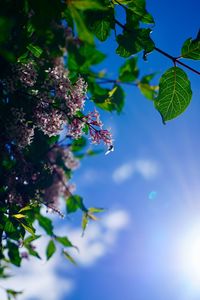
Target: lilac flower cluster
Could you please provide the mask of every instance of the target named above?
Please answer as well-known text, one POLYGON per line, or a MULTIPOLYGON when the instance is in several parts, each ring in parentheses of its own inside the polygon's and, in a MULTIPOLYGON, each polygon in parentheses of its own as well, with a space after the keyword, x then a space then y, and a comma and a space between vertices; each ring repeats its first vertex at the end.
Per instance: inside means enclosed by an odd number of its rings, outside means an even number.
POLYGON ((64 163, 66 167, 70 170, 74 170, 79 167, 79 160, 76 159, 71 151, 69 147, 63 146, 55 146, 48 154, 48 158, 50 166, 52 169, 53 182, 51 186, 46 189, 44 195, 44 203, 50 208, 54 208, 58 207, 60 198, 68 198, 71 194, 74 191, 75 187, 73 184, 69 184, 68 180, 70 179, 66 176, 66 175, 63 169, 57 165, 57 159, 60 158, 64 163))
POLYGON ((32 62, 28 62, 30 63, 18 65, 16 68, 16 72, 18 77, 19 77, 20 82, 25 85, 31 87, 35 85, 37 78, 37 73, 34 66, 32 62))
POLYGON ((58 61, 55 67, 46 70, 46 78, 43 83, 40 90, 35 89, 35 85, 37 77, 38 76, 33 64, 19 65, 21 66, 16 69, 21 71, 20 76, 20 82, 27 87, 29 92, 36 100, 36 106, 31 120, 32 128, 29 121, 29 126, 27 126, 29 120, 25 121, 25 113, 20 119, 16 117, 17 123, 13 123, 11 135, 13 138, 21 128, 23 124, 23 136, 26 137, 27 142, 20 143, 20 146, 25 146, 30 144, 34 134, 34 129, 37 128, 43 131, 45 135, 52 136, 59 135, 65 124, 68 128, 68 136, 70 136, 74 139, 80 138, 84 133, 83 129, 88 125, 92 143, 98 144, 102 141, 109 147, 112 143, 112 139, 111 134, 108 130, 102 129, 103 125, 100 119, 99 113, 95 110, 80 118, 77 113, 82 112, 85 104, 87 91, 87 85, 83 79, 84 78, 79 77, 75 84, 71 83, 68 77, 68 74, 62 62, 58 61), (20 129, 18 128, 18 124, 21 125, 20 129))
POLYGON ((25 118, 25 113, 23 112, 23 108, 13 108, 15 107, 11 108, 11 115, 9 120, 8 121, 6 129, 8 134, 8 136, 11 141, 15 141, 17 145, 21 148, 23 148, 28 145, 30 145, 33 139, 34 133, 34 126, 29 126, 29 125, 25 118))
POLYGON ((65 126, 67 127, 67 136, 73 139, 77 139, 81 137, 87 129, 92 143, 97 144, 103 141, 109 150, 112 145, 112 138, 111 133, 107 130, 103 129, 103 124, 100 119, 99 113, 95 110, 83 116, 83 110, 85 105, 87 90, 87 85, 83 78, 79 77, 76 82, 72 84, 61 60, 57 60, 55 66, 45 71, 42 85, 38 83, 37 79, 39 76, 33 64, 20 64, 16 68, 16 79, 10 80, 8 78, 6 87, 10 87, 13 94, 19 90, 25 93, 31 101, 31 108, 17 106, 10 109, 10 113, 5 126, 6 137, 8 144, 13 145, 16 151, 14 155, 20 166, 16 172, 10 177, 10 181, 6 184, 8 191, 7 201, 10 203, 17 203, 21 206, 29 202, 30 200, 25 192, 20 193, 17 187, 22 186, 22 191, 26 185, 31 185, 35 190, 33 198, 37 201, 41 200, 47 207, 59 212, 57 209, 60 197, 68 198, 74 189, 74 185, 70 184, 67 170, 71 171, 76 169, 79 165, 79 161, 73 155, 69 147, 56 145, 46 153, 46 162, 43 163, 43 169, 37 170, 37 166, 29 166, 28 172, 26 170, 28 165, 23 155, 23 148, 31 144, 34 138, 36 131, 41 131, 46 135, 50 137, 59 135, 65 126), (42 180, 42 174, 46 174, 51 177, 49 186, 42 188, 37 188, 42 180), (58 159, 62 161, 65 167, 60 166, 58 159))
MULTIPOLYGON (((43 166, 43 171, 45 171, 46 175, 51 177, 51 183, 49 186, 42 189, 35 188, 34 201, 43 203, 50 209, 60 214, 58 207, 59 207, 59 200, 63 198, 67 199, 75 189, 75 185, 70 183, 69 182, 69 178, 66 174, 62 167, 58 166, 57 159, 62 160, 68 170, 72 171, 79 167, 79 160, 75 158, 72 152, 68 146, 63 146, 55 145, 47 154, 47 162, 43 166)), ((17 171, 13 171, 10 175, 6 181, 6 187, 8 191, 7 200, 10 204, 14 203, 20 206, 28 205, 27 204, 30 200, 28 195, 25 191, 28 186, 37 187, 41 180, 41 172, 36 171, 36 169, 34 165, 27 162, 24 158, 21 152, 15 152, 18 159, 19 167, 17 171)))
POLYGON ((47 107, 47 109, 44 109, 44 106, 40 105, 38 105, 34 115, 35 117, 36 123, 38 128, 44 132, 44 134, 48 135, 49 137, 53 136, 58 135, 61 131, 65 122, 65 119, 62 113, 55 109, 51 109, 50 107, 47 107))
POLYGON ((88 123, 90 135, 91 137, 92 143, 97 144, 99 144, 102 140, 106 146, 109 148, 113 143, 111 132, 109 130, 101 129, 103 128, 103 124, 101 120, 100 121, 100 116, 98 112, 95 110, 96 111, 89 113, 85 118, 87 125, 88 123), (97 129, 98 128, 100 129, 97 129))

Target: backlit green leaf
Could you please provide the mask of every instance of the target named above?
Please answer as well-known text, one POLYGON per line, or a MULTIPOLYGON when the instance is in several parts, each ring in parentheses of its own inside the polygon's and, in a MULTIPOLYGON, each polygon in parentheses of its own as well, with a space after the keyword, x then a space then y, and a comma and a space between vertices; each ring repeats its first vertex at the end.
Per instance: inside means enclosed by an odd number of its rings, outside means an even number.
POLYGON ((144 23, 151 24, 155 23, 154 22, 154 18, 153 20, 152 14, 151 16, 147 11, 145 7, 146 7, 146 1, 144 0, 133 0, 135 1, 130 1, 128 4, 128 8, 131 10, 134 15, 135 19, 144 23))
POLYGON ((16 231, 16 228, 12 222, 8 219, 7 219, 4 230, 6 231, 4 232, 11 233, 16 231))
POLYGON ((162 76, 160 80, 159 87, 159 92, 158 96, 155 100, 155 107, 160 113, 164 121, 170 120, 176 117, 182 113, 186 109, 189 104, 191 100, 192 94, 190 83, 185 72, 181 69, 177 67, 172 67, 165 72, 162 76))
POLYGON ((141 92, 146 98, 150 100, 154 100, 157 94, 158 88, 160 88, 156 85, 151 85, 150 82, 154 77, 157 74, 153 73, 151 74, 149 74, 142 77, 138 84, 138 86, 141 92))
POLYGON ((26 218, 28 216, 21 214, 15 214, 11 216, 17 219, 26 218))
POLYGON ((17 245, 16 244, 9 241, 7 242, 8 250, 8 255, 11 262, 13 264, 19 267, 21 263, 21 258, 19 253, 19 249, 17 245))
POLYGON ((35 57, 39 58, 43 52, 43 50, 38 46, 31 44, 30 43, 27 47, 27 48, 35 57))
POLYGON ((52 241, 54 240, 50 240, 50 243, 49 241, 46 251, 46 255, 48 261, 53 255, 56 251, 56 247, 54 242, 52 241))
MULTIPOLYGON (((102 102, 94 102, 101 108, 108 111, 117 111, 119 114, 122 110, 124 105, 125 95, 123 90, 120 85, 115 84, 111 90, 109 91, 107 96, 102 96, 102 102)), ((101 99, 99 96, 98 100, 101 99)))
POLYGON ((135 20, 135 22, 141 22, 149 24, 153 24, 154 23, 154 19, 153 19, 152 15, 149 14, 146 9, 146 1, 144 0, 118 0, 116 3, 118 2, 123 5, 126 5, 127 10, 130 10, 133 15, 133 17, 135 20))
POLYGON ((124 32, 124 33, 117 36, 118 48, 116 49, 116 53, 123 57, 128 57, 133 54, 135 54, 141 51, 142 50, 144 50, 146 54, 151 52, 154 48, 154 43, 150 37, 151 30, 149 29, 141 28, 143 29, 132 29, 132 30, 128 32, 124 32))
POLYGON ((106 20, 99 20, 94 23, 93 30, 97 38, 101 41, 105 41, 109 35, 110 31, 110 22, 106 20))
POLYGON ((111 27, 113 30, 114 26, 114 12, 113 8, 107 6, 105 11, 100 11, 94 12, 96 11, 88 11, 86 14, 86 18, 88 27, 96 36, 99 40, 103 42, 104 41, 107 39, 110 33, 111 27))
POLYGON ((40 226, 45 230, 48 235, 53 235, 53 228, 52 221, 48 218, 41 215, 38 215, 37 218, 40 226))
POLYGON ((150 100, 154 100, 157 94, 158 88, 158 86, 151 85, 147 83, 145 83, 139 82, 138 86, 141 92, 146 98, 150 100))
POLYGON ((84 210, 82 211, 86 210, 86 209, 83 203, 83 199, 79 196, 77 195, 73 195, 69 197, 66 202, 67 208, 67 214, 72 213, 78 210, 79 209, 84 210))
POLYGON ((72 5, 69 6, 71 14, 76 24, 78 33, 80 38, 81 39, 91 44, 93 44, 93 34, 88 30, 84 21, 83 15, 72 5))
POLYGON ((66 258, 73 264, 76 266, 77 264, 75 260, 73 258, 67 251, 63 250, 63 253, 66 258))
POLYGON ((31 210, 33 208, 30 206, 27 206, 23 207, 23 208, 19 210, 19 214, 20 213, 24 211, 31 210))
POLYGON ((83 236, 87 226, 88 222, 88 217, 87 213, 84 213, 82 217, 82 222, 81 226, 83 231, 82 232, 82 236, 83 236))
POLYGON ((120 67, 119 74, 119 80, 122 82, 131 82, 137 79, 139 73, 137 65, 137 59, 133 57, 133 58, 126 60, 126 62, 120 67))
POLYGON ((104 210, 105 209, 101 208, 92 207, 87 210, 91 213, 100 213, 104 211, 104 210))
POLYGON ((25 245, 25 246, 28 251, 29 255, 31 255, 38 258, 39 259, 41 259, 40 255, 38 253, 32 246, 33 245, 25 245))
POLYGON ((20 222, 20 223, 24 229, 30 233, 30 234, 35 235, 35 230, 29 223, 28 225, 23 223, 24 222, 20 222))
POLYGON ((24 291, 17 291, 10 289, 6 289, 6 293, 7 293, 8 300, 12 300, 11 299, 10 295, 11 296, 14 298, 12 299, 18 299, 16 297, 24 293, 22 292, 24 291))
POLYGON ((57 242, 58 242, 64 246, 67 247, 75 247, 73 245, 67 237, 60 237, 56 236, 55 238, 57 242))
POLYGON ((200 33, 199 31, 197 38, 193 40, 192 39, 192 38, 187 39, 183 45, 182 50, 182 57, 195 60, 200 60, 200 33))
POLYGON ((103 9, 107 9, 101 5, 101 3, 95 0, 71 0, 70 3, 70 5, 72 5, 77 8, 75 9, 82 10, 86 10, 90 9, 88 10, 101 9, 99 10, 103 9))

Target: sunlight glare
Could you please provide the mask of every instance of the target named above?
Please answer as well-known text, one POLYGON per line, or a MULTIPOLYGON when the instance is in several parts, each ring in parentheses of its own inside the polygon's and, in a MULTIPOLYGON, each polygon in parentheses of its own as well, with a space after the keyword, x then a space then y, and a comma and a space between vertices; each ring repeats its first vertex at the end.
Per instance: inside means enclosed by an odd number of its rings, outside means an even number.
POLYGON ((191 230, 190 232, 186 233, 181 242, 179 246, 179 253, 178 257, 179 265, 181 269, 181 272, 183 276, 190 285, 191 286, 195 289, 196 289, 200 290, 200 226, 198 226, 191 230))

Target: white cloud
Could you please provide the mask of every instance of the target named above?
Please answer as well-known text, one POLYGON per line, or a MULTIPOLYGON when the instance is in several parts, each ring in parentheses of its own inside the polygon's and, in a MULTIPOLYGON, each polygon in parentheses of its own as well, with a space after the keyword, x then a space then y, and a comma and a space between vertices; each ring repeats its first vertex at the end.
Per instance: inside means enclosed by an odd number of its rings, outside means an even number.
POLYGON ((135 171, 135 168, 132 162, 127 163, 123 164, 120 166, 114 171, 112 176, 114 181, 118 183, 122 183, 121 182, 125 181, 131 177, 135 171))
POLYGON ((127 163, 122 164, 122 165, 115 169, 112 175, 113 181, 117 183, 121 183, 127 180, 133 176, 134 174, 138 174, 142 176, 145 179, 152 179, 156 177, 159 171, 158 165, 155 161, 147 159, 139 159, 134 161, 130 161, 127 163))
POLYGON ((108 253, 114 244, 121 230, 127 227, 129 223, 130 219, 128 213, 123 210, 118 210, 110 212, 104 215, 101 220, 89 224, 85 233, 84 237, 82 237, 82 232, 80 228, 76 229, 72 229, 68 231, 68 235, 71 241, 79 248, 79 252, 75 253, 73 250, 73 255, 78 263, 83 266, 90 266, 94 264, 101 257, 108 253))
POLYGON ((103 222, 104 226, 111 230, 119 230, 127 226, 130 220, 129 221, 129 217, 125 211, 121 210, 117 210, 113 212, 109 214, 108 214, 104 217, 103 222))
POLYGON ((147 160, 138 160, 135 162, 135 166, 138 173, 146 179, 151 179, 156 177, 159 171, 157 163, 155 161, 147 160))
MULTIPOLYGON (((24 294, 19 298, 22 300, 47 300, 59 300, 64 295, 66 296, 74 290, 75 282, 68 275, 63 278, 59 275, 59 271, 69 271, 72 267, 69 263, 65 261, 65 258, 60 255, 60 251, 58 251, 50 261, 32 259, 29 261, 24 261, 22 267, 16 270, 16 276, 7 280, 2 283, 4 286, 18 290, 24 290, 24 294)), ((101 220, 89 224, 84 236, 83 238, 81 228, 67 228, 63 225, 59 228, 57 233, 61 236, 67 235, 72 242, 79 247, 79 252, 72 250, 71 253, 77 262, 79 266, 89 267, 95 264, 98 260, 109 252, 115 244, 121 230, 127 227, 130 219, 128 213, 123 210, 117 210, 107 213, 105 213, 101 220)), ((47 243, 47 238, 42 238, 35 242, 39 253, 43 253, 43 258, 45 255, 45 246, 47 243)), ((6 300, 6 296, 1 296, 1 300, 6 300)))
MULTIPOLYGON (((69 278, 63 278, 60 276, 58 276, 58 270, 62 268, 64 269, 61 259, 62 259, 59 254, 55 254, 55 255, 50 261, 40 260, 33 258, 28 261, 24 260, 21 269, 15 269, 11 272, 14 276, 9 279, 5 280, 2 284, 4 287, 11 288, 18 291, 23 291, 23 293, 20 297, 21 300, 27 300, 31 299, 38 300, 55 300, 60 299, 63 294, 69 294, 73 290, 74 286, 74 282, 69 278)), ((39 253, 41 253, 40 248, 45 248, 46 243, 45 239, 42 238, 39 243, 37 241, 37 249, 39 253)), ((2 296, 1 300, 8 299, 2 296)))
POLYGON ((80 185, 81 184, 87 185, 89 184, 93 184, 95 182, 100 180, 101 176, 101 175, 99 171, 98 173, 96 169, 89 168, 91 169, 86 169, 81 175, 80 185))

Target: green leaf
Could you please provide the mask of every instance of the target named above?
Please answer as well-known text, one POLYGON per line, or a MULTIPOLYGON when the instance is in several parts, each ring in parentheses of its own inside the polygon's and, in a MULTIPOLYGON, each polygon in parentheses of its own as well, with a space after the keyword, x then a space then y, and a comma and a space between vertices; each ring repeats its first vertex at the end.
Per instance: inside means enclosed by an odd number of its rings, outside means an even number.
POLYGON ((93 30, 96 36, 99 40, 103 42, 104 41, 108 38, 110 31, 110 22, 106 20, 99 20, 101 21, 96 21, 93 27, 93 30))
POLYGON ((63 250, 63 253, 66 258, 73 264, 76 266, 77 264, 75 260, 73 258, 67 251, 63 250))
POLYGON ((39 223, 40 226, 45 230, 47 234, 51 236, 52 234, 53 236, 53 228, 52 221, 48 218, 41 215, 37 215, 37 219, 39 223))
POLYGON ((29 244, 35 240, 41 237, 41 235, 33 235, 35 236, 32 235, 30 236, 28 236, 23 242, 24 245, 28 245, 29 244))
POLYGON ((17 245, 16 244, 9 241, 7 242, 8 252, 8 256, 12 264, 13 264, 19 267, 21 263, 21 258, 19 253, 19 249, 17 245))
POLYGON ((29 53, 27 50, 25 53, 20 56, 17 60, 18 62, 23 63, 27 63, 28 61, 28 57, 29 53))
POLYGON ((91 65, 95 65, 98 64, 104 60, 106 56, 102 52, 98 51, 95 47, 87 44, 83 44, 85 45, 81 45, 78 49, 73 45, 69 45, 68 48, 68 67, 72 75, 74 73, 77 75, 79 72, 84 74, 85 73, 87 74, 91 72, 90 69, 91 65))
POLYGON ((143 29, 132 29, 132 30, 128 32, 124 32, 124 33, 117 36, 118 48, 116 49, 116 53, 123 57, 129 57, 129 56, 137 53, 144 49, 145 53, 145 54, 150 53, 154 48, 154 43, 150 37, 151 30, 149 29, 141 28, 143 29))
POLYGON ((38 46, 31 44, 30 43, 27 47, 27 48, 35 57, 39 58, 43 52, 43 50, 38 46))
POLYGON ((32 207, 28 205, 29 206, 26 206, 19 210, 19 213, 29 210, 33 209, 32 208, 32 207))
POLYGON ((37 251, 33 249, 31 245, 27 245, 25 246, 29 253, 31 255, 38 258, 38 259, 42 259, 41 258, 37 251))
POLYGON ((17 219, 26 218, 27 216, 19 213, 17 214, 12 215, 12 217, 16 218, 17 219))
POLYGON ((136 0, 132 1, 129 1, 128 6, 128 7, 131 11, 133 13, 134 17, 137 21, 141 21, 141 22, 149 24, 153 24, 154 23, 154 19, 153 19, 152 15, 149 14, 146 9, 146 5, 145 0, 136 0))
POLYGON ((192 40, 192 38, 187 39, 183 45, 182 47, 181 54, 182 52, 182 57, 185 58, 196 60, 200 60, 200 30, 199 32, 196 39, 192 40))
POLYGON ((88 222, 88 217, 87 213, 84 213, 82 217, 82 221, 81 226, 83 231, 82 232, 82 236, 83 236, 87 226, 88 222))
POLYGON ((155 100, 156 94, 157 96, 158 86, 151 85, 147 83, 144 83, 140 82, 139 81, 138 86, 141 92, 147 99, 151 100, 155 100))
POLYGON ((93 34, 87 29, 84 19, 83 15, 72 5, 70 5, 69 8, 72 16, 76 24, 79 37, 84 41, 89 42, 87 43, 93 44, 94 40, 93 38, 93 34))
POLYGON ((160 113, 164 121, 170 120, 176 117, 182 113, 186 109, 189 104, 191 100, 192 94, 190 83, 185 72, 181 69, 177 67, 172 67, 165 72, 162 76, 160 80, 159 87, 159 92, 158 96, 155 100, 155 107, 160 113))
POLYGON ((118 85, 116 83, 110 91, 109 90, 107 95, 100 96, 99 95, 97 99, 94 99, 95 103, 101 108, 108 111, 116 111, 119 113, 122 111, 124 104, 125 95, 123 89, 118 85))
POLYGON ((14 299, 18 299, 16 297, 19 295, 23 294, 23 291, 17 291, 10 289, 6 289, 6 293, 7 293, 8 300, 12 299, 11 298, 10 296, 14 297, 12 298, 14 299))
POLYGON ((150 74, 143 76, 140 81, 141 83, 145 83, 149 84, 151 80, 155 77, 156 73, 150 73, 150 74))
POLYGON ((72 0, 71 2, 70 0, 70 5, 72 5, 77 8, 75 9, 82 10, 94 10, 96 9, 98 10, 107 9, 101 5, 97 0, 72 0))
POLYGON ((110 7, 107 6, 107 9, 104 11, 103 12, 99 11, 95 12, 96 11, 88 11, 86 14, 86 18, 88 27, 91 31, 91 32, 95 34, 98 39, 103 42, 104 41, 107 39, 110 33, 111 28, 114 28, 114 9, 110 7))
POLYGON ((56 247, 54 242, 52 241, 54 240, 50 240, 50 243, 49 241, 46 251, 46 255, 48 261, 53 255, 56 251, 56 247))
POLYGON ((104 150, 98 150, 88 149, 85 154, 85 155, 90 156, 95 156, 99 154, 104 152, 104 150))
POLYGON ((67 247, 74 247, 74 246, 67 237, 60 237, 56 236, 55 238, 57 242, 58 242, 64 246, 67 247))
POLYGON ((76 212, 79 208, 80 209, 84 211, 86 210, 86 209, 83 203, 83 199, 79 196, 77 195, 73 195, 69 197, 66 202, 67 206, 67 211, 68 215, 70 213, 76 212))
POLYGON ((82 150, 87 144, 87 142, 86 138, 82 137, 78 139, 73 141, 71 148, 73 152, 77 152, 82 150))
POLYGON ((89 212, 87 214, 88 218, 94 221, 97 221, 98 219, 96 216, 89 212))
POLYGON ((153 74, 150 74, 143 76, 138 84, 138 86, 141 92, 147 99, 151 100, 155 100, 157 93, 159 87, 154 85, 150 85, 150 81, 153 79, 156 74, 155 73, 151 73, 153 74))
POLYGON ((120 68, 119 73, 119 80, 122 82, 131 82, 137 79, 139 73, 137 65, 137 59, 133 57, 125 62, 120 68))
POLYGON ((86 44, 82 47, 80 47, 79 51, 79 55, 83 56, 82 57, 83 62, 80 67, 80 70, 84 71, 85 69, 86 71, 92 66, 90 65, 95 65, 101 63, 106 57, 106 55, 100 51, 95 48, 94 46, 86 44))
POLYGON ((91 213, 99 213, 104 212, 104 209, 102 208, 98 208, 92 207, 87 210, 91 213))
POLYGON ((35 234, 35 229, 31 226, 33 225, 27 224, 22 223, 24 222, 20 222, 20 223, 24 229, 34 236, 35 234))
POLYGON ((14 227, 14 224, 8 219, 7 219, 4 230, 6 231, 4 232, 11 233, 12 233, 16 231, 17 229, 15 225, 14 227))

